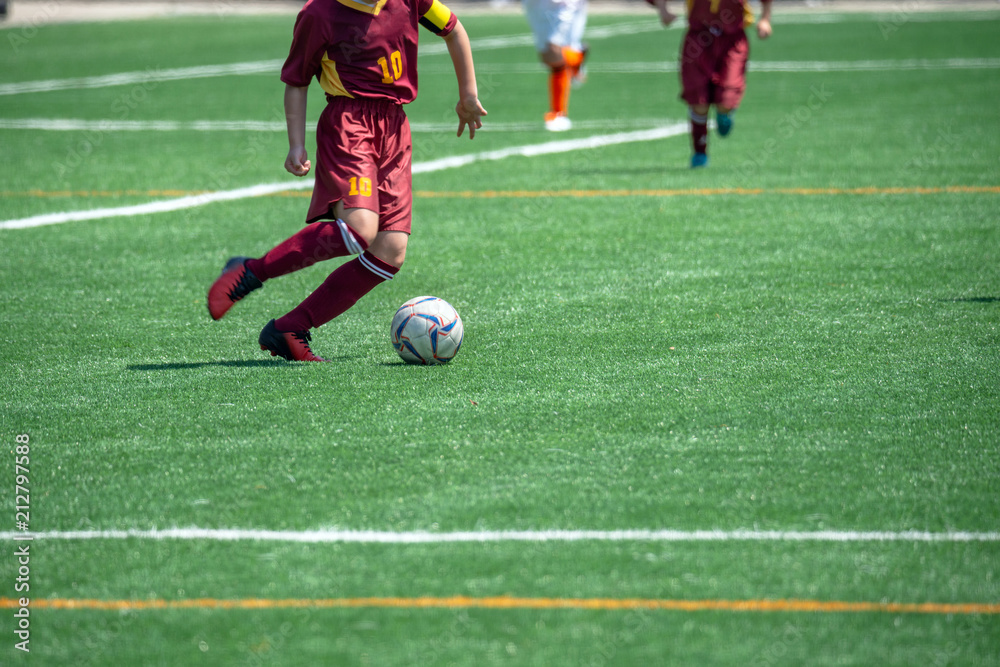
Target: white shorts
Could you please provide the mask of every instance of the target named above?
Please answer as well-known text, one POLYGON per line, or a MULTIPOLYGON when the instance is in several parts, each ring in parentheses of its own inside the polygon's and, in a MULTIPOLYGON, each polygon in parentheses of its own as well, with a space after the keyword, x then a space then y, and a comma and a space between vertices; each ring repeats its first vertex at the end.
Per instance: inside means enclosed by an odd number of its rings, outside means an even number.
POLYGON ((524 10, 534 35, 536 49, 540 52, 546 51, 549 43, 562 47, 569 47, 575 50, 581 50, 587 12, 587 0, 523 0, 524 10))

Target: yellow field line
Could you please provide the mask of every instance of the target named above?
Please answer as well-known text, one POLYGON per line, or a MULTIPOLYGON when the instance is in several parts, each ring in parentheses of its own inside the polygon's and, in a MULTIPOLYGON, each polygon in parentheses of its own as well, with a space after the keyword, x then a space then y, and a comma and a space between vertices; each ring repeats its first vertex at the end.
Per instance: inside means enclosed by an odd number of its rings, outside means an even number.
POLYGON ((465 191, 445 192, 415 191, 414 196, 428 198, 530 198, 553 197, 628 197, 639 196, 668 197, 675 196, 758 195, 776 194, 785 195, 881 195, 926 194, 981 193, 1000 194, 1000 186, 947 186, 941 187, 836 188, 774 188, 770 189, 750 188, 658 189, 583 190, 493 191, 465 191))
MULTIPOLYGON (((992 194, 1000 194, 1000 186, 944 186, 940 187, 873 187, 851 188, 716 188, 682 189, 529 190, 441 191, 415 191, 414 196, 421 198, 503 198, 612 197, 732 196, 763 195, 771 194, 809 196, 862 195, 992 194)), ((179 197, 206 194, 212 191, 167 189, 151 190, 59 190, 49 191, 33 189, 22 191, 0 191, 0 197, 11 198, 68 198, 179 197)), ((266 196, 295 197, 311 197, 311 191, 289 190, 266 196)))
MULTIPOLYGON (((245 610, 299 608, 428 608, 537 609, 546 610, 559 609, 612 611, 643 609, 693 612, 698 611, 846 613, 985 614, 1000 614, 1000 604, 986 603, 924 603, 828 601, 785 599, 735 600, 701 600, 578 598, 526 598, 505 596, 480 598, 461 596, 446 597, 371 597, 316 599, 275 599, 261 598, 227 599, 202 598, 182 600, 147 599, 131 600, 61 599, 34 598, 29 602, 32 609, 91 610, 229 609, 245 610)), ((0 608, 18 608, 19 600, 0 597, 0 608)))

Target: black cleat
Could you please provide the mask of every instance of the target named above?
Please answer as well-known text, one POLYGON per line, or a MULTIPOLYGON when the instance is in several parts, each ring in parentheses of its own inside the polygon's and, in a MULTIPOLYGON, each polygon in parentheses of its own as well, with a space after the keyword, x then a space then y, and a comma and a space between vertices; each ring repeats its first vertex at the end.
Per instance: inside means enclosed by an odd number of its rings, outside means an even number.
POLYGON ((280 356, 289 361, 303 361, 324 362, 327 360, 314 355, 310 347, 311 335, 308 330, 296 332, 281 332, 276 329, 275 320, 271 319, 263 329, 259 337, 259 343, 262 350, 270 351, 272 356, 280 356))

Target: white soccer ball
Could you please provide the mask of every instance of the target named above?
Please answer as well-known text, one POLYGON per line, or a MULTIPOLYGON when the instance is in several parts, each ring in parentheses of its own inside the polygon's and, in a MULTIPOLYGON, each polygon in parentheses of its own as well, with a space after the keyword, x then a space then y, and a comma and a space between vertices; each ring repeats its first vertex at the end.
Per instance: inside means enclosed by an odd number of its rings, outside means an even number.
POLYGON ((421 296, 406 301, 397 311, 392 319, 391 330, 391 343, 401 358, 408 363, 433 365, 446 363, 456 356, 463 341, 464 333, 463 323, 458 313, 448 302, 433 296, 421 296))

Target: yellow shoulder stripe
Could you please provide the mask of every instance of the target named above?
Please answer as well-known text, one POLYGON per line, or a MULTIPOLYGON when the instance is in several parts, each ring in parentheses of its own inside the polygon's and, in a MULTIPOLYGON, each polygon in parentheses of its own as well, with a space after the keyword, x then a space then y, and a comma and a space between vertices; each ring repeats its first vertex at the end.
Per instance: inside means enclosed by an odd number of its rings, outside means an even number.
POLYGON ((439 0, 434 0, 429 10, 422 16, 429 21, 440 30, 445 29, 451 17, 452 11, 439 0))
POLYGON ((337 1, 346 6, 359 11, 377 16, 387 1, 388 0, 376 0, 373 2, 367 2, 364 0, 339 0, 337 1))

